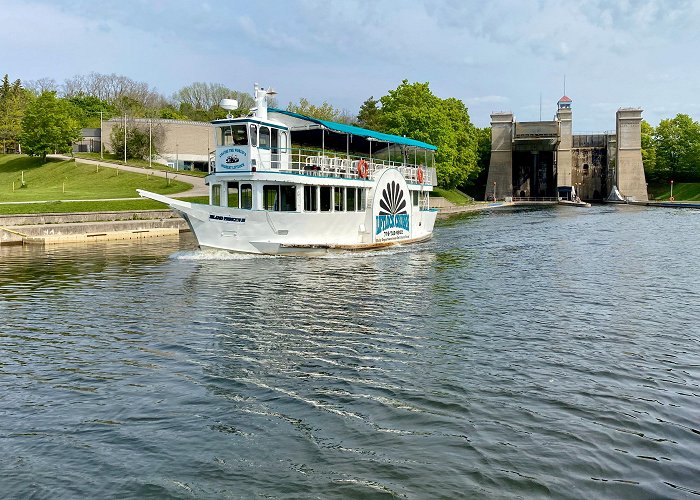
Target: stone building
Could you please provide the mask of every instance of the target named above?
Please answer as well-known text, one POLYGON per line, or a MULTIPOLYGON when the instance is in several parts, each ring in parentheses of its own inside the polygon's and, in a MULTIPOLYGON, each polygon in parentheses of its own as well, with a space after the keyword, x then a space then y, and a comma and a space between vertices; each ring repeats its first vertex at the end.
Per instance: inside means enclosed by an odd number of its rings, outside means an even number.
MULTIPOLYGON (((159 153, 153 160, 165 164, 179 170, 182 169, 187 170, 194 169, 208 171, 209 154, 215 148, 212 124, 207 122, 184 121, 165 119, 153 119, 150 124, 154 128, 161 128, 164 138, 159 153)), ((123 125, 124 119, 115 118, 103 122, 102 135, 102 142, 106 152, 114 153, 111 143, 111 134, 114 127, 123 125)), ((127 127, 136 125, 147 130, 149 125, 149 119, 127 119, 127 127)))
POLYGON ((604 200, 616 186, 623 196, 640 201, 648 200, 641 154, 641 109, 631 108, 621 108, 617 112, 615 133, 590 134, 586 135, 573 134, 571 99, 564 95, 558 102, 557 113, 553 121, 517 122, 512 113, 500 112, 491 114, 492 147, 485 198, 503 199, 507 197, 570 197, 573 189, 582 200, 604 200))

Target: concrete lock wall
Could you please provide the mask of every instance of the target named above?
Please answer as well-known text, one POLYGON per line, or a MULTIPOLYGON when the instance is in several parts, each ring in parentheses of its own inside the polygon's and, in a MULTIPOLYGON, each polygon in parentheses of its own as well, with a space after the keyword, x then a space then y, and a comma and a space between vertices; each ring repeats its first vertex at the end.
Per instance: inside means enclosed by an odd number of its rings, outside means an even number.
POLYGON ((492 147, 485 196, 485 200, 496 193, 496 198, 501 199, 507 196, 512 196, 513 187, 512 184, 512 162, 513 126, 513 113, 493 113, 491 117, 492 147))
POLYGON ((636 201, 648 201, 647 189, 641 153, 641 119, 642 110, 637 108, 620 108, 617 112, 617 185, 620 192, 625 197, 632 198, 636 201))

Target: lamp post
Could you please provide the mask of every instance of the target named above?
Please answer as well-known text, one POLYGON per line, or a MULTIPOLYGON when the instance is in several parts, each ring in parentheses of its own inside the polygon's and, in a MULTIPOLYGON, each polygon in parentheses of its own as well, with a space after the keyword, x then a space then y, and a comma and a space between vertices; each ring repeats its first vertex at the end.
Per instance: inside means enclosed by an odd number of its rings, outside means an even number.
POLYGON ((153 119, 149 118, 149 170, 152 166, 152 120, 153 119))
POLYGON ((493 200, 495 203, 496 199, 496 181, 494 181, 493 184, 493 200))
POLYGON ((670 182, 670 201, 674 201, 673 194, 673 186, 674 182, 672 179, 670 182))

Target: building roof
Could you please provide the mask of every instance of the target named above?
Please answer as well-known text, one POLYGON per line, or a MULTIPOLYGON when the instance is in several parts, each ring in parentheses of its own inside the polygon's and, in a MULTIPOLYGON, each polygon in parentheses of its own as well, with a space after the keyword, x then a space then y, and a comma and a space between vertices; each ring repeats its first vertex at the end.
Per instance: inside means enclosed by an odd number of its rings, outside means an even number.
POLYGON ((572 99, 565 95, 561 97, 558 102, 560 103, 565 102, 572 102, 572 99))
MULTIPOLYGON (((269 108, 267 113, 280 115, 275 118, 290 126, 290 130, 294 130, 293 123, 286 123, 284 116, 312 123, 336 132, 358 136, 373 140, 416 147, 431 150, 437 150, 436 146, 424 142, 401 136, 387 134, 355 126, 318 119, 276 108, 269 108)), ((307 129, 309 127, 302 127, 307 129)))

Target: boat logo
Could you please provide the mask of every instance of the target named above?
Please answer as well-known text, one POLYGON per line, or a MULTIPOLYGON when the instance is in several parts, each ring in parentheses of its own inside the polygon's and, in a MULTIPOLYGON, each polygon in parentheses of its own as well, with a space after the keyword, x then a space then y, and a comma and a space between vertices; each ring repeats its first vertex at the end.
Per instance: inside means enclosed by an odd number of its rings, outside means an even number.
POLYGON ((382 197, 379 202, 380 209, 379 213, 376 217, 376 233, 377 235, 391 228, 396 228, 409 231, 409 215, 406 209, 407 202, 400 184, 394 181, 390 181, 382 191, 382 197))
POLYGON ((232 156, 228 156, 225 161, 228 164, 238 163, 240 161, 238 157, 239 156, 233 155, 232 156))

